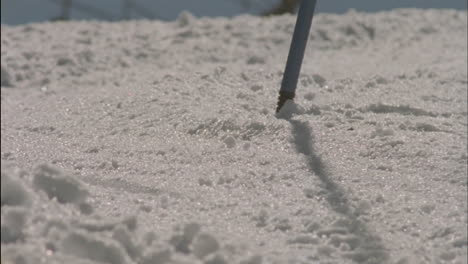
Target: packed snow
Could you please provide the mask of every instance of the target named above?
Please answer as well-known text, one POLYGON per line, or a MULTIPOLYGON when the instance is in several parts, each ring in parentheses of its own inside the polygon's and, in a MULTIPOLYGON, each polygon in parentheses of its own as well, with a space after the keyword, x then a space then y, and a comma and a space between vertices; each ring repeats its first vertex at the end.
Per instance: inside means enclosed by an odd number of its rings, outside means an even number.
POLYGON ((318 14, 314 19, 295 100, 287 102, 279 114, 275 113, 277 97, 295 20, 291 15, 265 18, 242 16, 231 18, 196 18, 185 12, 174 22, 142 20, 113 23, 87 21, 1 26, 1 264, 78 263, 140 264, 183 263, 223 264, 308 263, 467 263, 467 11, 404 9, 378 13, 318 14))

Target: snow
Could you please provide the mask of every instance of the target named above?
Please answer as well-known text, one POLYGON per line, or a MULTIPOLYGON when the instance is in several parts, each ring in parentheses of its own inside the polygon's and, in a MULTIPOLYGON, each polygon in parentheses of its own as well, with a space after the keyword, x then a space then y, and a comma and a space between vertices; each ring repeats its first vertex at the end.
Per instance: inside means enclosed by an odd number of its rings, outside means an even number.
POLYGON ((289 15, 267 18, 244 16, 232 18, 196 18, 185 12, 173 23, 143 20, 112 23, 90 21, 32 24, 11 27, 2 25, 1 152, 1 263, 211 263, 467 263, 467 15, 463 11, 403 9, 371 14, 351 12, 343 15, 320 14, 315 17, 295 100, 286 102, 280 113, 275 114, 276 101, 295 19, 289 15))

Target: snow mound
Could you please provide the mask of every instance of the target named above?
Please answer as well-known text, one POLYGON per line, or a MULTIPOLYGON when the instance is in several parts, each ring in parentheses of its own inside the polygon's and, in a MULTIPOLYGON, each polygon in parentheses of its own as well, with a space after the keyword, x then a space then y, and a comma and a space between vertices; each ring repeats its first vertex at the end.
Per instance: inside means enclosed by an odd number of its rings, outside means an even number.
POLYGON ((69 232, 59 244, 58 250, 63 253, 77 257, 105 263, 120 264, 132 263, 129 257, 124 250, 122 246, 115 241, 108 239, 103 239, 100 235, 78 232, 69 232))
POLYGON ((195 238, 191 246, 191 252, 200 259, 202 259, 212 253, 216 252, 219 248, 219 243, 216 239, 216 238, 209 234, 205 233, 199 233, 195 238))
POLYGON ((36 188, 42 190, 47 194, 49 198, 56 198, 58 202, 63 203, 74 203, 78 204, 85 201, 86 197, 88 196, 88 192, 79 181, 65 174, 56 168, 46 164, 41 165, 37 166, 34 172, 34 178, 33 183, 36 188))
POLYGON ((28 206, 31 201, 28 190, 25 187, 20 180, 14 178, 18 178, 18 171, 8 170, 5 166, 5 169, 2 165, 1 176, 1 206, 7 205, 8 206, 28 206))
POLYGON ((2 194, 1 227, 2 261, 16 263, 21 258, 27 263, 59 263, 65 259, 74 263, 144 264, 163 263, 180 263, 177 261, 186 261, 186 263, 227 263, 224 256, 221 252, 222 244, 212 235, 206 232, 202 232, 202 225, 195 222, 190 223, 184 226, 181 231, 176 230, 169 240, 164 240, 139 225, 137 217, 131 216, 116 219, 102 218, 98 212, 83 213, 78 206, 67 206, 86 203, 91 207, 89 187, 85 183, 70 177, 67 173, 56 167, 48 164, 42 164, 34 167, 30 173, 10 165, 2 167, 2 194), (30 247, 35 248, 43 243, 48 253, 47 258, 42 261, 36 262, 35 253, 29 258, 23 259, 18 248, 30 247), (45 212, 39 208, 46 208, 45 212))
POLYGON ((25 226, 26 222, 27 216, 26 217, 27 211, 23 208, 6 208, 5 211, 2 207, 1 224, 1 243, 14 243, 19 242, 24 239, 24 234, 23 230, 25 226))

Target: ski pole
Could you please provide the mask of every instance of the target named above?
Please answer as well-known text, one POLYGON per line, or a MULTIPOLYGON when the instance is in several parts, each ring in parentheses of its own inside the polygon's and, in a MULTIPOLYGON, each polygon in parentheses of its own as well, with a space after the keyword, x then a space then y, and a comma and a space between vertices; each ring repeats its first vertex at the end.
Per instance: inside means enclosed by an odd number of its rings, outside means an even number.
POLYGON ((283 77, 279 94, 276 112, 279 112, 286 100, 290 99, 292 100, 295 96, 295 92, 301 67, 313 16, 316 4, 316 0, 302 0, 299 9, 289 52, 283 77))

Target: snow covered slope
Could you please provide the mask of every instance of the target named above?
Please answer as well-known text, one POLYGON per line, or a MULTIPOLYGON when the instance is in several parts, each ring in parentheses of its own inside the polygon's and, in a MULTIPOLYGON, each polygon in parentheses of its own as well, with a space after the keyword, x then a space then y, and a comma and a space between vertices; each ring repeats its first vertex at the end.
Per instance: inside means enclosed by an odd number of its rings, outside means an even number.
POLYGON ((274 116, 277 94, 295 20, 292 16, 265 18, 242 16, 231 19, 196 19, 185 13, 176 22, 136 21, 117 23, 85 22, 49 23, 1 28, 1 258, 2 264, 19 263, 219 263, 467 263, 467 12, 447 10, 397 10, 372 14, 318 15, 314 20, 295 102, 287 105, 281 116, 274 116))

